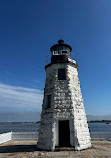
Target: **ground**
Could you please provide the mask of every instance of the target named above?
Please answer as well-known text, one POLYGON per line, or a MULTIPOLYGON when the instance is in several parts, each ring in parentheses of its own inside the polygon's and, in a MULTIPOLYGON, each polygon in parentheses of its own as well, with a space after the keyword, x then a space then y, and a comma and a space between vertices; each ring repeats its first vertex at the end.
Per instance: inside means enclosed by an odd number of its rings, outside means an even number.
POLYGON ((34 158, 38 157, 45 158, 111 158, 111 141, 105 140, 92 140, 92 147, 93 148, 80 151, 73 151, 73 147, 72 149, 60 149, 64 151, 60 151, 51 152, 43 151, 37 151, 36 147, 37 141, 31 140, 23 141, 24 140, 20 141, 10 141, 6 143, 1 144, 0 147, 0 158, 34 158))

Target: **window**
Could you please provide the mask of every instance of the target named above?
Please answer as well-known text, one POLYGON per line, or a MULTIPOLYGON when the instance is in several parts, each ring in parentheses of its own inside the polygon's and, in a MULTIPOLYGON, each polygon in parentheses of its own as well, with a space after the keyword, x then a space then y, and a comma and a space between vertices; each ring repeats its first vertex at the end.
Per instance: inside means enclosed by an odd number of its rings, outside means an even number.
POLYGON ((47 95, 47 109, 51 107, 51 95, 47 95))
POLYGON ((67 50, 63 50, 65 51, 62 51, 62 54, 67 54, 67 50))
POLYGON ((61 53, 58 51, 53 51, 53 55, 57 55, 61 53))
POLYGON ((58 69, 58 80, 66 80, 66 74, 65 69, 58 69))

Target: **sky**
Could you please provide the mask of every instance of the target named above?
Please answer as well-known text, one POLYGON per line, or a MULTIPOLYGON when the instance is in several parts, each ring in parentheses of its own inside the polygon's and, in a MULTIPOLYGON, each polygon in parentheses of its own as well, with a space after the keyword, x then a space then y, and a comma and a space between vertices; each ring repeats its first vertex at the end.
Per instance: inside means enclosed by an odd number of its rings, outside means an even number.
POLYGON ((18 112, 26 112, 41 111, 43 95, 43 92, 45 84, 45 71, 44 67, 46 64, 46 59, 51 55, 50 51, 50 47, 54 44, 61 38, 68 44, 72 46, 72 57, 75 53, 77 57, 77 62, 79 67, 78 72, 81 85, 81 89, 83 97, 85 109, 87 114, 91 114, 102 115, 111 114, 111 1, 109 0, 52 0, 32 0, 1 0, 0 3, 0 112, 9 112, 18 112))

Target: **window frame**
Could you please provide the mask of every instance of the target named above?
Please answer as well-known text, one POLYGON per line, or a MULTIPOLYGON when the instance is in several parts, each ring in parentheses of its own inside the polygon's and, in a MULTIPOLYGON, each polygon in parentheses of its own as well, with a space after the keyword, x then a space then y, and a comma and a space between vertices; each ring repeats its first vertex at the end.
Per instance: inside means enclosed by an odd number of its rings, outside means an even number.
POLYGON ((60 55, 60 52, 58 51, 53 51, 53 55, 60 55))

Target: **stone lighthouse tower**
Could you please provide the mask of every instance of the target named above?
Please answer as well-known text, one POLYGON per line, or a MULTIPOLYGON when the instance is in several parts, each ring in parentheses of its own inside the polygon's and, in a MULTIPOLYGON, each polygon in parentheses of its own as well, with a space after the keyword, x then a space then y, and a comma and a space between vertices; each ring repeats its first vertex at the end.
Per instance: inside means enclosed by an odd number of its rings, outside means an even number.
POLYGON ((43 101, 41 117, 41 121, 38 138, 38 143, 37 145, 38 149, 47 150, 54 150, 56 146, 73 146, 75 150, 80 150, 85 149, 91 147, 91 144, 89 131, 86 116, 84 109, 83 101, 81 92, 80 88, 80 84, 78 76, 78 66, 76 62, 76 61, 71 58, 71 51, 72 49, 70 45, 65 44, 63 40, 59 40, 57 44, 53 45, 50 49, 52 55, 51 59, 51 63, 45 66, 46 74, 46 79, 44 91, 44 97, 43 101))

